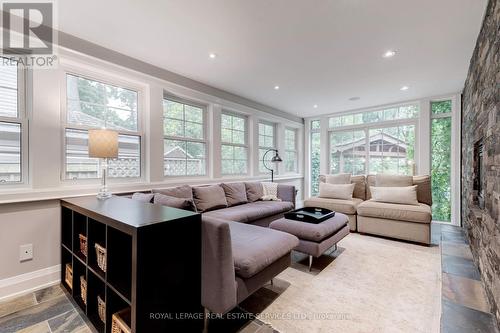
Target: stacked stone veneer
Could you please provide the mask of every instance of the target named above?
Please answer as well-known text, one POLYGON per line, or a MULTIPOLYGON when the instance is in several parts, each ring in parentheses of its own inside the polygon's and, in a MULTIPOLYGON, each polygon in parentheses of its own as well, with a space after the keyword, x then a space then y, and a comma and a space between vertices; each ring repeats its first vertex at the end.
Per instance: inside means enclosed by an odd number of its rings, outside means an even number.
POLYGON ((462 136, 462 217, 470 242, 474 258, 481 272, 493 313, 500 323, 500 220, 499 216, 500 206, 500 83, 500 0, 490 0, 487 9, 479 37, 473 55, 463 93, 462 136), (474 147, 481 138, 483 142, 483 155, 484 173, 483 177, 484 199, 484 208, 480 209, 477 203, 477 195, 474 191, 473 181, 475 176, 474 147))

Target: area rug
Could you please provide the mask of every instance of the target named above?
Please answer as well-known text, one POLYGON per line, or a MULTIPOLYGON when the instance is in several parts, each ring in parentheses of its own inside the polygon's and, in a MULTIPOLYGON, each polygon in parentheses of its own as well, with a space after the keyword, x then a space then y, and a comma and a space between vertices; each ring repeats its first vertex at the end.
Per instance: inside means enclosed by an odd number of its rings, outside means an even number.
POLYGON ((439 325, 441 309, 441 273, 439 248, 436 244, 430 247, 356 234, 351 234, 339 243, 339 249, 330 255, 324 256, 318 260, 313 271, 309 272, 306 265, 295 263, 276 278, 273 283, 261 289, 243 303, 242 308, 256 314, 257 318, 283 333, 382 332, 404 332, 421 333, 439 332, 439 325))

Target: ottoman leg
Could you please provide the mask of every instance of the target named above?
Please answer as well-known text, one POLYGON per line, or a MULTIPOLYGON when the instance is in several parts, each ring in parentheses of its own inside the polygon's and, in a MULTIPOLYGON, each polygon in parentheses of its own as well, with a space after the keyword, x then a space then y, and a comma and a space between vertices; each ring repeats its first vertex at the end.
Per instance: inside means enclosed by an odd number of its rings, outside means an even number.
POLYGON ((309 271, 311 271, 312 264, 313 260, 313 256, 311 255, 309 255, 309 271))

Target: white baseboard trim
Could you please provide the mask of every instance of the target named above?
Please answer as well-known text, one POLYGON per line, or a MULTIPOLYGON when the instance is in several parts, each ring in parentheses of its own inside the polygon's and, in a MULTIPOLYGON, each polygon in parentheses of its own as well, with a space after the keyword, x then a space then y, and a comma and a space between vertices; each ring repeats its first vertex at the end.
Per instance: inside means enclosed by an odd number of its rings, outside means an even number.
POLYGON ((31 272, 0 280, 0 302, 8 300, 22 295, 31 292, 51 286, 60 282, 61 264, 31 272))

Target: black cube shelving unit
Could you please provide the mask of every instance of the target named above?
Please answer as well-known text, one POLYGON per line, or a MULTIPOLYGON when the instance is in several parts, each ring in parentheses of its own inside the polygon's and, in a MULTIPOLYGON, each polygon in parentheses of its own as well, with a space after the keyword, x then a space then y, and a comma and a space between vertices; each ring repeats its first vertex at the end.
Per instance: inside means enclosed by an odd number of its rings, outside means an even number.
POLYGON ((98 333, 111 333, 112 314, 128 308, 131 312, 129 325, 132 333, 181 331, 192 332, 201 332, 203 328, 201 297, 201 218, 200 214, 168 207, 139 202, 128 198, 114 196, 106 200, 99 200, 94 197, 80 197, 61 200, 61 284, 71 296, 72 300, 85 314, 98 333), (98 267, 95 243, 106 249, 106 270, 98 267), (99 315, 98 296, 105 302, 106 306, 104 322, 99 315), (71 287, 66 281, 66 263, 71 266, 73 275, 71 287), (85 236, 87 241, 87 256, 80 249, 80 235, 85 236), (86 303, 82 297, 81 279, 86 280, 86 303))

